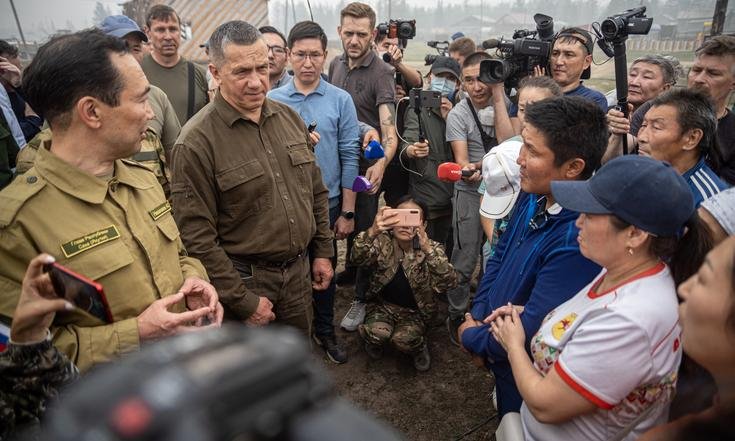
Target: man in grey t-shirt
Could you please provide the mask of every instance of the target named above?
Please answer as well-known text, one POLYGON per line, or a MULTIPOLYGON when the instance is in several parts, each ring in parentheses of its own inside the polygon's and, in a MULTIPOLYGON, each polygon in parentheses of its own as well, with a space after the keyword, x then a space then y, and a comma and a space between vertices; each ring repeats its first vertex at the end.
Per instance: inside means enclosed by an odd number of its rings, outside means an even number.
POLYGON ((447 324, 451 340, 458 345, 457 330, 463 319, 463 315, 467 309, 470 292, 470 281, 476 265, 482 244, 482 231, 479 212, 481 195, 477 191, 481 181, 482 159, 486 152, 500 141, 513 137, 513 131, 507 115, 507 104, 502 83, 495 85, 484 84, 478 80, 480 62, 490 56, 483 52, 476 52, 465 59, 462 70, 463 87, 468 95, 471 105, 466 99, 457 104, 450 112, 447 118, 446 140, 451 143, 455 161, 465 169, 477 171, 472 175, 455 183, 453 198, 453 237, 454 245, 451 257, 451 262, 458 274, 459 285, 447 293, 449 302, 449 314, 447 324), (481 126, 478 126, 470 105, 474 108, 481 126), (483 142, 481 130, 486 134, 487 142, 483 142))

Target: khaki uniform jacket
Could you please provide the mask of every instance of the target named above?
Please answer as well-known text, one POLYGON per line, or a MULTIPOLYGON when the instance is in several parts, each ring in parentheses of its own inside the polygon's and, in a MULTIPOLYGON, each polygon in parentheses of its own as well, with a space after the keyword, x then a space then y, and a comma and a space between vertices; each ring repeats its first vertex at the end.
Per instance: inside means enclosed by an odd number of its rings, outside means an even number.
POLYGON ((175 216, 188 251, 205 265, 223 305, 240 319, 246 319, 258 308, 258 294, 247 289, 231 259, 285 262, 309 251, 316 259, 333 257, 332 232, 329 227, 328 191, 324 184, 303 120, 292 108, 269 99, 265 99, 259 123, 246 119, 219 94, 185 125, 172 154, 172 201, 175 216))
MULTIPOLYGON (((129 158, 140 163, 150 169, 155 175, 163 189, 167 200, 170 195, 170 186, 171 176, 163 146, 161 141, 155 130, 149 126, 145 133, 145 137, 141 142, 141 148, 139 152, 129 158)), ((50 128, 45 128, 36 135, 18 155, 16 170, 16 174, 20 175, 26 172, 33 166, 38 151, 41 146, 49 150, 52 140, 52 132, 50 128)))
POLYGON ((0 314, 11 317, 18 300, 22 279, 29 261, 39 253, 46 252, 54 256, 58 263, 102 284, 115 322, 108 325, 80 311, 58 313, 51 328, 54 344, 82 370, 139 348, 139 338, 136 317, 154 301, 177 292, 187 277, 197 277, 207 280, 204 268, 196 259, 187 257, 168 203, 153 174, 143 166, 128 160, 116 160, 114 176, 108 181, 84 173, 42 148, 38 152, 34 166, 0 193, 0 314))
POLYGON ((443 248, 439 243, 430 240, 430 253, 419 250, 404 255, 402 261, 396 250, 397 245, 392 236, 389 232, 383 232, 371 239, 366 230, 356 235, 351 254, 351 262, 358 266, 368 266, 372 267, 368 290, 365 297, 369 300, 378 300, 383 289, 395 276, 400 265, 403 267, 406 277, 413 292, 416 303, 423 319, 428 322, 432 319, 436 312, 436 294, 444 292, 457 286, 457 274, 445 254, 443 248))

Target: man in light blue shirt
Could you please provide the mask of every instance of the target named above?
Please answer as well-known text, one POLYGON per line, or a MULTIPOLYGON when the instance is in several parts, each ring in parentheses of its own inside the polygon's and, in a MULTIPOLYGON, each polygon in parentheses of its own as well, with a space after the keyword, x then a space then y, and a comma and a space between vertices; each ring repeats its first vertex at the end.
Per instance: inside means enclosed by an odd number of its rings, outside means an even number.
MULTIPOLYGON (((293 79, 290 83, 269 92, 268 97, 288 105, 298 112, 307 125, 317 124, 310 137, 315 144, 316 161, 321 170, 325 185, 329 190, 330 224, 334 230, 336 239, 343 239, 354 230, 354 215, 356 195, 351 189, 353 181, 358 174, 358 162, 360 153, 358 120, 353 100, 347 92, 332 85, 322 79, 321 74, 326 57, 327 38, 322 28, 314 22, 306 21, 295 24, 288 37, 289 57, 294 73, 293 79)), ((316 343, 323 347, 329 359, 337 364, 347 362, 347 352, 336 340, 333 326, 335 283, 333 278, 328 290, 313 292, 314 318, 313 335, 316 343)))

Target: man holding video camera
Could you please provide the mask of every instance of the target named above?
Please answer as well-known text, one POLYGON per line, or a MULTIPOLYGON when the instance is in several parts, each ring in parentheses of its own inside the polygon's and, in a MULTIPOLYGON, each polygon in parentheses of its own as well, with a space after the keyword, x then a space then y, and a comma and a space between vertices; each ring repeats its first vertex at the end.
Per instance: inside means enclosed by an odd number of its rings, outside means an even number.
POLYGON ((490 58, 486 52, 476 52, 465 59, 462 69, 462 84, 468 97, 457 104, 448 114, 446 126, 446 140, 451 143, 455 162, 465 169, 475 171, 472 175, 455 183, 453 198, 453 246, 451 262, 458 274, 458 286, 447 293, 449 304, 449 314, 447 324, 452 341, 458 345, 456 338, 458 327, 467 308, 470 294, 470 282, 481 250, 483 233, 480 223, 480 195, 477 191, 481 181, 482 160, 485 154, 500 141, 513 137, 513 131, 508 116, 506 99, 502 83, 487 84, 479 80, 481 62, 490 58))
POLYGON ((460 66, 453 58, 438 55, 431 66, 429 90, 441 93, 441 106, 434 108, 428 108, 420 105, 420 114, 417 114, 415 107, 409 107, 405 114, 405 126, 402 138, 411 142, 402 142, 400 153, 400 162, 409 168, 409 193, 412 197, 422 200, 427 206, 427 211, 424 215, 426 220, 426 232, 429 238, 447 246, 451 229, 453 184, 439 180, 437 170, 438 164, 454 161, 451 143, 446 140, 446 119, 453 106, 452 102, 460 86, 460 66), (419 119, 424 132, 425 139, 419 139, 419 119))
POLYGON ((41 47, 25 73, 23 88, 29 103, 46 117, 54 133, 53 142, 39 149, 34 166, 0 193, 0 314, 11 317, 20 296, 22 279, 29 261, 41 252, 53 253, 58 263, 103 285, 112 319, 109 323, 76 309, 59 314, 51 327, 54 345, 83 371, 138 349, 142 342, 200 328, 207 320, 218 326, 222 319, 222 308, 200 262, 187 256, 168 202, 154 174, 145 166, 125 159, 138 151, 153 113, 147 99, 149 86, 143 71, 122 40, 93 29, 57 37, 41 47))
POLYGON ((591 36, 586 30, 579 28, 564 28, 557 35, 554 41, 549 64, 551 76, 561 88, 564 94, 568 96, 580 96, 595 102, 605 113, 608 107, 607 101, 602 93, 584 86, 582 80, 590 78, 590 68, 594 46, 594 42, 591 36))

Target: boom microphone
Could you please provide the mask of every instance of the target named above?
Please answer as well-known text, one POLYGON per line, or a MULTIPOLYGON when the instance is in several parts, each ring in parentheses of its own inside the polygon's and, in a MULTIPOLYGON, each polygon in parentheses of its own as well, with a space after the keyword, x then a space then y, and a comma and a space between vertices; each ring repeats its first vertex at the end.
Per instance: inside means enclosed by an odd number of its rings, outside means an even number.
POLYGON ((501 42, 497 39, 489 39, 482 42, 481 45, 485 50, 490 49, 497 48, 501 42))
POLYGON ((462 168, 459 164, 450 162, 446 162, 440 164, 437 169, 437 173, 439 180, 446 182, 455 182, 459 181, 463 177, 468 177, 473 175, 476 171, 468 170, 462 170, 462 168))

